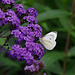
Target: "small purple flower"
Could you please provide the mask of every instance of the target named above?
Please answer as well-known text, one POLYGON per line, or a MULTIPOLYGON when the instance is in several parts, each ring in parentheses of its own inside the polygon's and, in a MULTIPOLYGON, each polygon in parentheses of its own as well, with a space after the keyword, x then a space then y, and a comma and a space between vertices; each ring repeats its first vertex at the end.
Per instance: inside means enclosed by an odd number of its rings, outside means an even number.
POLYGON ((21 17, 22 17, 22 15, 26 14, 27 10, 24 9, 23 5, 19 4, 16 4, 15 6, 15 10, 18 16, 21 17))
POLYGON ((31 53, 34 57, 36 59, 41 59, 41 58, 44 54, 44 49, 41 45, 41 44, 30 42, 26 42, 26 44, 25 44, 29 52, 31 52, 31 53))
POLYGON ((43 62, 39 60, 35 60, 33 64, 29 66, 27 66, 23 69, 26 71, 33 73, 33 74, 35 73, 39 74, 37 73, 44 69, 44 63, 41 63, 43 62))
POLYGON ((37 15, 38 15, 36 10, 33 8, 28 8, 27 11, 28 16, 32 16, 37 17, 37 15))
POLYGON ((34 36, 34 37, 38 37, 41 38, 42 36, 42 28, 37 24, 28 24, 27 26, 29 30, 29 33, 27 34, 34 36))
POLYGON ((30 23, 31 24, 36 24, 37 23, 37 19, 33 16, 24 16, 23 18, 25 21, 30 23))
POLYGON ((11 57, 12 56, 19 61, 26 61, 26 64, 29 65, 33 64, 34 62, 34 57, 30 54, 32 53, 28 52, 26 48, 19 47, 21 46, 16 44, 15 44, 13 45, 12 46, 10 52, 11 57))
POLYGON ((19 19, 13 10, 9 9, 8 8, 7 12, 3 13, 5 14, 5 21, 10 23, 8 24, 12 26, 9 27, 13 28, 11 27, 15 27, 15 28, 19 26, 20 26, 20 20, 19 19))
MULTIPOLYGON (((5 14, 3 13, 1 9, 0 10, 0 25, 4 24, 5 20, 5 14)), ((5 25, 6 25, 6 24, 5 23, 5 25)))
POLYGON ((22 35, 20 31, 18 30, 13 30, 11 33, 12 35, 13 33, 16 38, 20 38, 21 34, 22 35))
POLYGON ((35 60, 34 64, 30 65, 32 66, 26 66, 24 69, 25 71, 29 70, 30 72, 34 72, 38 70, 39 70, 39 65, 40 61, 39 64, 37 60, 37 65, 35 65, 35 61, 36 62, 35 60))
POLYGON ((13 0, 2 0, 1 3, 6 4, 12 4, 10 3, 14 4, 16 2, 13 0))
POLYGON ((19 38, 21 43, 21 39, 23 42, 23 40, 31 42, 31 41, 35 41, 35 39, 37 43, 38 39, 37 41, 36 38, 41 38, 42 36, 42 28, 37 24, 28 24, 27 27, 23 27, 21 26, 17 29, 12 31, 11 34, 13 34, 18 40, 19 38))
POLYGON ((43 73, 43 75, 48 75, 45 73, 43 73))
POLYGON ((5 17, 5 16, 1 9, 0 10, 0 19, 6 18, 5 17))

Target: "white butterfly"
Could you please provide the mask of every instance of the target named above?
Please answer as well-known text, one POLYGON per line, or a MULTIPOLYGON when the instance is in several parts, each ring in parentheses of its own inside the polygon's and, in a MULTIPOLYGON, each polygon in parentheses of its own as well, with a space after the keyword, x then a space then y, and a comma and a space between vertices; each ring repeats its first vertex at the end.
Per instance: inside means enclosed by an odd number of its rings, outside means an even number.
POLYGON ((51 32, 47 34, 41 38, 39 38, 40 42, 43 44, 46 49, 51 50, 56 46, 56 41, 55 41, 57 37, 57 32, 55 31, 53 32, 51 32))

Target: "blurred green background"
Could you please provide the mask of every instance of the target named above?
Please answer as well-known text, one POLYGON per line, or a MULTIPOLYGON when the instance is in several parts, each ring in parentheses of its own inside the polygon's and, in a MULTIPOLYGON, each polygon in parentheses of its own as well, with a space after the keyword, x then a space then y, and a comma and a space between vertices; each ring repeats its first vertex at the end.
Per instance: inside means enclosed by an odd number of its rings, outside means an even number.
MULTIPOLYGON (((23 5, 25 9, 27 9, 31 7, 34 7, 38 12, 37 20, 39 25, 42 27, 43 31, 43 36, 47 33, 51 31, 56 31, 58 32, 57 43, 56 47, 51 51, 49 51, 45 49, 45 53, 41 60, 45 62, 46 68, 45 66, 45 71, 47 74, 48 75, 62 75, 63 71, 63 66, 65 55, 65 48, 67 36, 70 29, 71 28, 70 36, 71 36, 70 40, 70 44, 69 46, 67 58, 66 71, 66 75, 75 75, 75 24, 74 26, 75 21, 75 19, 73 24, 71 24, 72 12, 72 2, 74 1, 70 0, 15 0, 15 4, 21 4, 23 5)), ((22 72, 24 69, 24 62, 19 62, 14 60, 14 61, 11 59, 5 56, 5 52, 1 52, 3 53, 0 53, 0 75, 23 75, 22 72)), ((0 38, 0 44, 2 44, 4 40, 5 39, 0 38)), ((13 43, 12 41, 11 44, 13 43)))

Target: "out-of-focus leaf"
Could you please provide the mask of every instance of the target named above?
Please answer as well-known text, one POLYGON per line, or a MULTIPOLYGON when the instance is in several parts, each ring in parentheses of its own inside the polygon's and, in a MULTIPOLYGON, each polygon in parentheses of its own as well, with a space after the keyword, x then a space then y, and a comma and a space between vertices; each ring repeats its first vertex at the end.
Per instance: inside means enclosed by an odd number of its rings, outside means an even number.
POLYGON ((39 22, 50 19, 63 17, 68 16, 70 14, 66 11, 62 10, 49 10, 51 11, 47 11, 38 15, 37 18, 38 23, 39 22))
POLYGON ((14 67, 16 67, 20 68, 20 65, 15 62, 12 60, 8 58, 0 57, 0 62, 3 63, 3 66, 14 67))
POLYGON ((4 25, 0 30, 3 31, 7 31, 5 30, 9 29, 8 25, 4 25))
MULTIPOLYGON (((66 74, 67 75, 75 75, 75 64, 72 64, 72 66, 68 71, 66 74)), ((74 63, 75 63, 75 62, 74 61, 74 63)))
POLYGON ((16 38, 11 38, 8 42, 9 50, 11 50, 11 47, 14 43, 15 45, 15 42, 16 38), (12 41, 12 42, 11 43, 11 41, 12 41))
MULTIPOLYGON (((75 75, 75 72, 70 72, 65 75, 75 75)), ((74 69, 75 71, 75 68, 74 69)))
POLYGON ((61 24, 64 28, 66 28, 67 31, 70 27, 71 25, 71 22, 69 18, 65 17, 61 18, 59 20, 61 24))
POLYGON ((48 25, 44 22, 40 25, 47 31, 49 31, 49 29, 48 25))
POLYGON ((51 73, 47 72, 45 73, 48 75, 53 75, 51 73))
POLYGON ((75 31, 73 32, 72 30, 71 34, 75 39, 75 31))
POLYGON ((42 12, 51 10, 51 8, 47 6, 45 6, 39 3, 35 2, 34 3, 34 8, 37 9, 38 12, 42 12))
POLYGON ((45 70, 49 71, 53 73, 60 74, 62 73, 62 69, 59 63, 57 62, 51 65, 50 66, 50 67, 45 70))
POLYGON ((17 68, 15 68, 13 69, 8 72, 8 75, 12 75, 16 74, 16 72, 20 69, 17 68))
POLYGON ((44 61, 46 65, 45 69, 49 70, 50 66, 55 62, 63 58, 64 58, 65 54, 64 56, 64 53, 59 53, 61 52, 52 51, 54 52, 45 53, 47 54, 42 57, 42 61, 44 61))
POLYGON ((0 45, 3 45, 5 42, 6 38, 0 38, 0 45))
POLYGON ((54 0, 58 8, 62 8, 62 4, 61 0, 60 1, 54 0))
POLYGON ((68 55, 69 56, 75 56, 75 47, 73 47, 69 50, 68 55))

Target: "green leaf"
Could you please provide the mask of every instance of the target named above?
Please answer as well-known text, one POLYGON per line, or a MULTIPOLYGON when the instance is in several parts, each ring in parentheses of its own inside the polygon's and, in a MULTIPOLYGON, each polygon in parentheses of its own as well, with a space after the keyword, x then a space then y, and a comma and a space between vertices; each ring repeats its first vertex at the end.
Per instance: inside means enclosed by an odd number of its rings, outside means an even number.
POLYGON ((71 66, 67 72, 66 75, 75 75, 75 62, 69 64, 71 64, 71 66))
MULTIPOLYGON (((64 58, 65 54, 64 56, 64 53, 56 52, 57 51, 53 51, 48 53, 42 57, 42 61, 44 61, 46 66, 45 69, 48 70, 49 70, 51 65, 55 62, 63 58, 64 58)), ((55 66, 54 65, 54 67, 55 67, 55 66)), ((61 69, 60 68, 60 70, 61 70, 61 69)))
POLYGON ((40 3, 34 2, 34 7, 38 12, 42 12, 51 10, 51 8, 47 6, 44 6, 44 5, 40 3))
POLYGON ((73 47, 69 50, 68 55, 69 56, 75 56, 75 47, 73 47))
POLYGON ((49 31, 49 28, 46 22, 44 22, 41 24, 42 28, 43 28, 47 31, 49 31))
POLYGON ((75 31, 72 31, 71 34, 75 39, 75 31))
POLYGON ((57 1, 58 0, 54 0, 56 5, 57 5, 57 7, 61 9, 63 7, 62 4, 61 0, 57 1))
POLYGON ((50 66, 50 67, 46 69, 46 70, 56 74, 61 74, 62 72, 61 66, 60 66, 59 62, 56 62, 51 65, 50 66), (58 69, 57 70, 57 68, 58 68, 58 69))
POLYGON ((15 45, 15 42, 16 38, 12 38, 6 43, 8 43, 9 49, 10 51, 11 49, 11 47, 14 43, 15 45), (12 41, 12 42, 11 43, 11 41, 12 41))
POLYGON ((49 19, 58 18, 68 16, 70 14, 66 11, 62 10, 51 10, 47 11, 38 15, 37 18, 38 23, 39 22, 49 19))
POLYGON ((0 38, 0 45, 3 45, 5 42, 6 38, 0 38))
POLYGON ((8 25, 9 24, 5 25, 0 29, 2 31, 7 31, 5 30, 9 29, 8 25))
POLYGON ((66 28, 67 31, 70 27, 71 25, 70 19, 66 17, 62 17, 64 18, 60 18, 59 20, 61 24, 64 28, 66 28))
POLYGON ((9 68, 13 67, 17 67, 20 68, 19 64, 18 64, 12 60, 8 58, 2 57, 0 57, 0 62, 3 63, 3 66, 8 66, 9 68))
POLYGON ((16 74, 17 70, 18 71, 20 70, 17 68, 15 68, 11 70, 8 72, 8 75, 12 75, 16 74))
MULTIPOLYGON (((75 75, 75 72, 70 72, 65 75, 75 75)), ((75 71, 75 68, 74 69, 75 71)))

